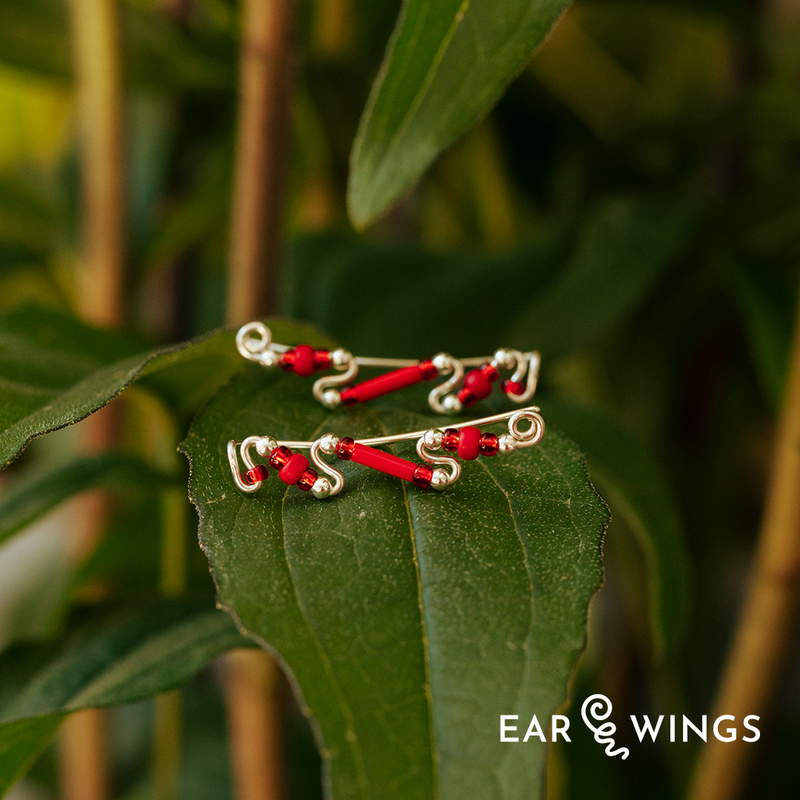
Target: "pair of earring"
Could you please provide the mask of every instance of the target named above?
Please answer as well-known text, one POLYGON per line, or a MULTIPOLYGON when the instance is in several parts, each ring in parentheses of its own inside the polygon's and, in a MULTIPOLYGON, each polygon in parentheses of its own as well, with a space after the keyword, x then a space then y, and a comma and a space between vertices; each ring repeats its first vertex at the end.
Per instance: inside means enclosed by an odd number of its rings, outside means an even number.
MULTIPOLYGON (((243 493, 256 492, 268 476, 267 464, 278 471, 278 478, 288 485, 295 485, 319 499, 335 496, 344 488, 344 475, 324 459, 323 455, 354 462, 411 482, 420 488, 443 490, 456 483, 461 473, 460 461, 511 453, 538 444, 544 434, 544 422, 536 406, 527 407, 450 426, 443 430, 436 428, 381 437, 356 440, 327 433, 312 441, 279 441, 269 436, 257 435, 227 443, 227 456, 234 482, 243 493), (416 450, 423 463, 412 462, 376 448, 380 446, 416 439, 416 450), (507 422, 507 432, 500 435, 482 431, 476 426, 507 422), (256 464, 252 450, 268 463, 256 464), (436 454, 442 450, 459 456, 436 454), (297 451, 309 451, 308 458, 297 451), (242 473, 239 459, 246 468, 242 473)), ((257 321, 241 327, 236 336, 237 349, 244 357, 270 368, 278 367, 304 377, 332 369, 339 373, 318 378, 312 387, 315 398, 328 408, 355 405, 442 375, 446 380, 432 389, 427 400, 435 413, 454 414, 489 396, 496 381, 511 401, 520 405, 531 399, 536 389, 540 363, 539 353, 500 348, 489 358, 457 359, 442 352, 425 361, 355 357, 343 348, 331 352, 304 344, 291 347, 273 342, 269 328, 257 321), (353 384, 360 367, 388 367, 394 369, 375 378, 353 384), (512 373, 500 382, 501 371, 512 373)))

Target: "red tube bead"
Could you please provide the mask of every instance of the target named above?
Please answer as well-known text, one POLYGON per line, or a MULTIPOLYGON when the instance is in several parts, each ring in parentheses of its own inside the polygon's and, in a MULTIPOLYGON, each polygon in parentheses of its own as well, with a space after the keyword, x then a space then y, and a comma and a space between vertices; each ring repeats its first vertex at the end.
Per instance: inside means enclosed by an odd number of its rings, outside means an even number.
POLYGON ((280 446, 271 451, 268 461, 269 465, 278 470, 282 469, 292 456, 293 454, 291 449, 285 446, 280 446))
POLYGON ((268 477, 268 469, 263 465, 258 465, 247 471, 243 477, 243 482, 247 485, 253 485, 260 481, 266 480, 268 477))
POLYGON ((354 462, 410 482, 414 482, 414 476, 419 465, 384 451, 354 442, 352 458, 354 462))
POLYGON ((499 450, 499 445, 498 436, 493 433, 485 433, 480 436, 478 447, 480 455, 492 457, 497 454, 499 450))
POLYGON ((279 365, 284 371, 289 372, 294 369, 295 361, 295 353, 293 349, 287 351, 280 355, 278 362, 279 365))
POLYGON ((431 361, 423 361, 415 365, 398 369, 384 374, 347 388, 341 392, 341 401, 347 405, 352 405, 358 402, 365 402, 425 380, 430 380, 438 373, 431 361))
POLYGON ((308 467, 297 482, 297 486, 303 491, 309 491, 313 486, 317 479, 318 475, 315 469, 308 467))
POLYGON ((442 446, 446 451, 454 452, 458 449, 459 435, 459 431, 454 428, 448 428, 443 433, 442 446))
POLYGON ((298 453, 294 453, 284 466, 279 471, 278 476, 280 480, 289 485, 296 484, 301 478, 307 469, 309 464, 308 459, 298 453))
POLYGON ((465 460, 472 460, 476 459, 479 453, 479 441, 481 437, 480 430, 472 426, 468 426, 460 429, 458 449, 458 456, 465 460))

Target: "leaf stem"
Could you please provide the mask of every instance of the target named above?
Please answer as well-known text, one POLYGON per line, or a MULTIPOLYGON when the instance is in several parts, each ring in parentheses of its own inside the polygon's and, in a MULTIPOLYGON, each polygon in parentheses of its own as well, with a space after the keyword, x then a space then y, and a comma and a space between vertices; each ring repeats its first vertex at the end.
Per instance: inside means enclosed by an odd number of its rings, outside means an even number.
POLYGON ((291 100, 294 70, 292 44, 296 1, 292 0, 243 0, 243 30, 240 63, 240 94, 229 266, 227 317, 230 323, 241 323, 275 310, 278 284, 278 268, 282 243, 283 191, 286 172, 291 100))
MULTIPOLYGON (((795 633, 794 625, 798 606, 798 582, 800 578, 800 305, 798 306, 793 346, 784 401, 775 444, 764 516, 758 542, 753 573, 716 700, 714 718, 724 714, 734 715, 738 726, 748 714, 762 716, 769 711, 788 648, 795 633)), ((733 742, 720 742, 712 737, 701 754, 690 793, 691 800, 731 800, 741 795, 754 752, 753 745, 739 738, 733 742)))

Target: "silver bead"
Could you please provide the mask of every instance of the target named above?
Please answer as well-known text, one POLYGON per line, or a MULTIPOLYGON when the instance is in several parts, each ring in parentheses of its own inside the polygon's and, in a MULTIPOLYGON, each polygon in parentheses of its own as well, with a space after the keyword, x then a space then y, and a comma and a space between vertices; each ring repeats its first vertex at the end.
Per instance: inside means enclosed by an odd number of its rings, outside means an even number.
POLYGON ((318 499, 324 499, 329 496, 332 488, 330 482, 325 478, 321 477, 316 479, 311 489, 311 492, 314 497, 318 499))
POLYGON ((341 369, 347 366, 352 360, 352 355, 346 350, 342 348, 339 348, 330 353, 332 366, 337 369, 341 369))
POLYGON ((451 413, 459 413, 462 409, 462 403, 456 395, 446 395, 442 401, 442 405, 446 412, 451 413))
POLYGON ((277 441, 274 438, 267 436, 260 438, 256 444, 256 451, 263 457, 265 457, 275 449, 278 445, 277 441))
POLYGON ((423 441, 426 447, 432 450, 436 450, 441 449, 443 437, 443 431, 433 428, 427 430, 423 435, 423 441))
POLYGON ((339 442, 339 437, 331 433, 325 433, 320 439, 320 450, 327 455, 333 455, 339 442))
POLYGON ((494 354, 492 363, 496 367, 506 369, 510 369, 515 365, 516 361, 512 353, 505 349, 498 349, 494 354))
POLYGON ((332 409, 338 407, 341 403, 341 395, 339 391, 330 387, 323 392, 322 401, 325 406, 332 409))
POLYGON ((444 353, 439 353, 433 357, 432 362, 439 374, 446 374, 452 371, 453 365, 452 363, 454 359, 450 354, 444 353))
POLYGON ((258 361, 267 367, 273 367, 278 365, 280 356, 281 354, 272 350, 266 350, 258 355, 258 361))
POLYGON ((502 434, 498 440, 499 452, 504 453, 513 453, 517 448, 518 441, 509 434, 502 434))
POLYGON ((449 476, 446 470, 440 468, 434 470, 432 474, 430 487, 438 491, 442 491, 448 487, 450 482, 449 476))

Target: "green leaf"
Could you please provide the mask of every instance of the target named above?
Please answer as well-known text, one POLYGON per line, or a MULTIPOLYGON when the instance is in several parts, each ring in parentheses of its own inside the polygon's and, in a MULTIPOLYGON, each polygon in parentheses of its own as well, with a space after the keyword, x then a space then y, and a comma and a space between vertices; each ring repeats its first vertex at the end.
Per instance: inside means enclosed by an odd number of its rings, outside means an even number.
POLYGON ((116 611, 79 625, 61 641, 53 644, 18 647, 0 656, 0 793, 4 793, 42 749, 65 714, 85 708, 132 703, 177 686, 190 678, 210 660, 229 649, 251 645, 238 632, 227 615, 194 602, 162 600, 116 611))
POLYGON ((656 659, 674 654, 681 642, 688 622, 690 598, 689 575, 689 557, 684 544, 682 527, 675 496, 656 460, 638 439, 616 421, 589 409, 557 401, 547 401, 542 404, 546 418, 553 421, 571 437, 580 442, 587 455, 592 477, 608 500, 613 513, 623 516, 636 536, 646 563, 651 627, 656 659))
POLYGON ((405 0, 360 124, 352 153, 348 198, 350 218, 358 229, 371 223, 412 186, 441 150, 483 117, 525 65, 569 2, 564 0, 405 0))
MULTIPOLYGON (((253 368, 233 378, 199 414, 183 447, 191 462, 191 494, 201 517, 201 541, 212 566, 221 602, 256 640, 280 653, 301 692, 306 713, 313 716, 331 795, 340 800, 371 797, 428 800, 432 797, 540 798, 544 745, 537 741, 506 745, 499 741, 499 714, 546 717, 565 700, 570 669, 584 644, 587 604, 601 582, 600 542, 608 519, 607 508, 590 485, 581 453, 558 433, 548 432, 540 446, 513 455, 466 463, 459 484, 446 494, 428 493, 352 463, 341 465, 348 483, 340 496, 321 502, 271 477, 256 495, 243 496, 234 486, 225 456, 226 440, 257 433, 302 440, 328 430, 356 436, 422 428, 443 420, 377 407, 359 407, 332 414, 315 403, 303 381, 253 368)), ((416 459, 408 442, 397 453, 416 459)))
POLYGON ((171 481, 169 477, 155 471, 139 459, 120 453, 109 452, 98 456, 77 458, 42 469, 32 470, 6 488, 0 500, 0 542, 25 527, 60 503, 76 494, 90 489, 162 486, 171 481))
POLYGON ((635 194, 605 197, 590 210, 578 233, 572 253, 554 280, 533 296, 524 309, 505 330, 508 342, 522 342, 513 347, 537 347, 544 356, 559 355, 592 342, 633 309, 665 270, 681 253, 702 218, 702 209, 696 198, 684 196, 635 194))
POLYGON ((150 376, 148 385, 164 394, 179 411, 187 412, 203 402, 241 365, 242 360, 236 351, 232 333, 219 333, 182 345, 142 353, 140 343, 122 335, 89 327, 64 314, 36 307, 0 314, 0 390, 3 400, 0 410, 0 465, 9 463, 37 436, 77 422, 104 406, 141 375, 150 376))

